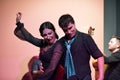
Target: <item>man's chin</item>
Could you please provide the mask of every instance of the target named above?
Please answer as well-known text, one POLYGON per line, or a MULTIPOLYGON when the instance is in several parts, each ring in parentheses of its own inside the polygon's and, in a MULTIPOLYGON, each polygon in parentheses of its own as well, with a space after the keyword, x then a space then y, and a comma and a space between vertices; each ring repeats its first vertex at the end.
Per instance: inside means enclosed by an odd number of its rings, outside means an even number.
POLYGON ((111 52, 115 50, 112 49, 107 49, 111 52))

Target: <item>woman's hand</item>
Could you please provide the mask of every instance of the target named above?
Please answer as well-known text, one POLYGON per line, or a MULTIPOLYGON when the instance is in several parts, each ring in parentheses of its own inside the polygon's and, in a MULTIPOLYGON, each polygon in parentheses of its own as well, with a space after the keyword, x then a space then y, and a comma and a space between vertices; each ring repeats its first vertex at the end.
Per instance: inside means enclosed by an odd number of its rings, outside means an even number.
POLYGON ((44 73, 44 69, 42 65, 42 63, 40 63, 40 67, 39 74, 43 74, 44 73))
POLYGON ((16 23, 20 22, 22 15, 21 11, 20 13, 19 11, 16 15, 16 23))
POLYGON ((39 65, 40 70, 37 70, 33 71, 33 80, 35 80, 39 77, 42 76, 43 72, 44 74, 44 70, 42 69, 44 69, 42 65, 42 63, 40 63, 40 67, 39 65))

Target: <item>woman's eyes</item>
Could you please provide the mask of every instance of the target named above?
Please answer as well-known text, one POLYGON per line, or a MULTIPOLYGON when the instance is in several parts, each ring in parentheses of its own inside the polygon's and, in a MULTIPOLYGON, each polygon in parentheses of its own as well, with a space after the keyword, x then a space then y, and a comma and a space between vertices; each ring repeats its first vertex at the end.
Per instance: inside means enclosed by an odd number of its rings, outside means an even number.
POLYGON ((47 34, 50 35, 53 33, 51 32, 49 33, 47 34))
POLYGON ((51 35, 53 33, 51 32, 47 33, 49 34, 43 34, 44 37, 48 35, 51 35))

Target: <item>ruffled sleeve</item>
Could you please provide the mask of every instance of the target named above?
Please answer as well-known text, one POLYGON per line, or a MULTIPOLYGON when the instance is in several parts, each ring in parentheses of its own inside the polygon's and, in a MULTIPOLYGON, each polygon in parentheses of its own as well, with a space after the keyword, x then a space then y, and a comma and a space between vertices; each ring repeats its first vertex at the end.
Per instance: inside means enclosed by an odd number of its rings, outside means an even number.
POLYGON ((17 27, 15 28, 14 33, 19 39, 29 42, 36 46, 41 47, 43 46, 45 41, 43 39, 39 39, 33 36, 32 35, 32 34, 27 31, 24 27, 24 24, 20 22, 16 23, 17 27))

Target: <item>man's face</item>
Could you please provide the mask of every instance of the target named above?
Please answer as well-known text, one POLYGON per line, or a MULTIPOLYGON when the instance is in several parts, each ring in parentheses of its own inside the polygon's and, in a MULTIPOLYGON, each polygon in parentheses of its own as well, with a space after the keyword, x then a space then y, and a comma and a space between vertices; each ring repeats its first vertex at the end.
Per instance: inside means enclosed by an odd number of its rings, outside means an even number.
POLYGON ((110 51, 114 51, 116 49, 120 47, 120 43, 119 40, 118 40, 115 38, 111 38, 108 44, 108 48, 110 51))
POLYGON ((67 27, 63 27, 62 29, 67 37, 69 38, 67 39, 71 39, 76 33, 76 31, 75 24, 69 23, 67 27))

